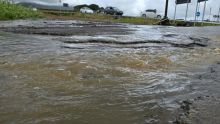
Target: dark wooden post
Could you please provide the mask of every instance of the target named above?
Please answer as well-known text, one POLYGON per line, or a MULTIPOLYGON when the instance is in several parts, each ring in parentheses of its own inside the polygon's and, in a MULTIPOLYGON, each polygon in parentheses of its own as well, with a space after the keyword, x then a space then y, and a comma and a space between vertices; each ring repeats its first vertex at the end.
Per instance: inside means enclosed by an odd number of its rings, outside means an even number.
POLYGON ((161 20, 158 22, 154 24, 163 25, 170 25, 170 22, 168 18, 168 8, 169 0, 166 0, 165 11, 164 18, 163 16, 162 20, 161 20))
POLYGON ((168 15, 168 6, 169 0, 166 0, 165 10, 164 19, 167 19, 168 18, 167 13, 168 15))

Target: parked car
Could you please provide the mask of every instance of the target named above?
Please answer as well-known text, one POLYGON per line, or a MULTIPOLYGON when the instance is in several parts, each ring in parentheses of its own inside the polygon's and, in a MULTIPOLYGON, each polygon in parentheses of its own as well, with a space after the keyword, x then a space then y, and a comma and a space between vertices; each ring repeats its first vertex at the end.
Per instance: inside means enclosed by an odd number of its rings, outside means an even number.
POLYGON ((95 12, 93 10, 88 7, 82 7, 80 10, 81 13, 86 13, 93 14, 95 12))
POLYGON ((99 13, 104 14, 105 13, 105 9, 102 7, 96 12, 99 13))
POLYGON ((119 15, 122 16, 123 15, 123 11, 122 11, 115 7, 106 7, 104 11, 105 14, 115 15, 119 15))
POLYGON ((158 14, 157 15, 157 10, 155 9, 149 9, 143 12, 141 12, 141 16, 145 18, 158 18, 158 19, 162 18, 162 16, 158 14))

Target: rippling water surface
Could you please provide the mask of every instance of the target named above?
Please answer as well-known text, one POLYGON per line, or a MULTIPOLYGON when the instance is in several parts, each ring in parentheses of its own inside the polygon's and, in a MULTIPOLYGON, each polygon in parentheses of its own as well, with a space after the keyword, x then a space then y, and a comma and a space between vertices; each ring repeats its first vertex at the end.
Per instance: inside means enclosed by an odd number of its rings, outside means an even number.
POLYGON ((151 40, 166 40, 179 42, 186 41, 188 36, 197 36, 203 34, 203 36, 217 37, 216 31, 219 28, 204 28, 211 31, 208 34, 202 29, 149 26, 130 26, 128 27, 136 30, 127 35, 115 35, 87 36, 71 36, 65 37, 33 35, 29 35, 6 33, 0 32, 0 123, 69 123, 110 124, 117 123, 126 124, 163 123, 175 119, 175 108, 178 108, 177 99, 187 94, 193 93, 190 77, 192 74, 187 70, 219 60, 220 51, 218 47, 206 47, 184 48, 173 47, 166 44, 132 44, 126 45, 94 43, 66 43, 59 41, 60 38, 80 41, 88 39, 93 39, 104 40, 108 39, 125 42, 151 40), (163 38, 168 34, 175 37, 163 38), (148 46, 142 48, 137 46, 148 46))

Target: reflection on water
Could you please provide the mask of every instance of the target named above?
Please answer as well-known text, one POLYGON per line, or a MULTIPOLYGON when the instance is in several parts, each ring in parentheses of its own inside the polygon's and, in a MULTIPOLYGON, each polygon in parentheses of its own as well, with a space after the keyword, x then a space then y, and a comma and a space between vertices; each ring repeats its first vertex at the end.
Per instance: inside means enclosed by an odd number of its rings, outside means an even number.
POLYGON ((197 65, 197 66, 217 60, 220 52, 217 48, 195 48, 191 49, 185 48, 163 47, 157 47, 137 49, 106 47, 102 46, 99 50, 99 45, 92 47, 87 44, 81 44, 86 49, 71 49, 63 48, 63 43, 55 40, 47 36, 20 35, 5 33, 1 33, 0 38, 0 123, 80 123, 103 124, 122 123, 126 124, 133 123, 139 124, 146 123, 161 123, 171 121, 175 116, 175 108, 178 106, 175 101, 180 96, 190 91, 190 82, 189 73, 185 70, 197 65))

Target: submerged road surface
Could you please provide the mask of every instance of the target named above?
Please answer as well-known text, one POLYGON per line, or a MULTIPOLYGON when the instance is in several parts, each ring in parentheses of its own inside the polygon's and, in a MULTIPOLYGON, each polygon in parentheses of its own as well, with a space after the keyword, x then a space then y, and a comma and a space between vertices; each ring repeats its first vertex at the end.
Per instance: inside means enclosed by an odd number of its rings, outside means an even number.
POLYGON ((217 124, 220 122, 220 77, 220 27, 199 27, 193 28, 153 26, 147 26, 123 24, 116 24, 95 22, 38 20, 34 21, 26 20, 19 21, 8 21, 0 22, 0 123, 3 124, 43 124, 57 123, 70 124, 164 124, 168 123, 217 124))

